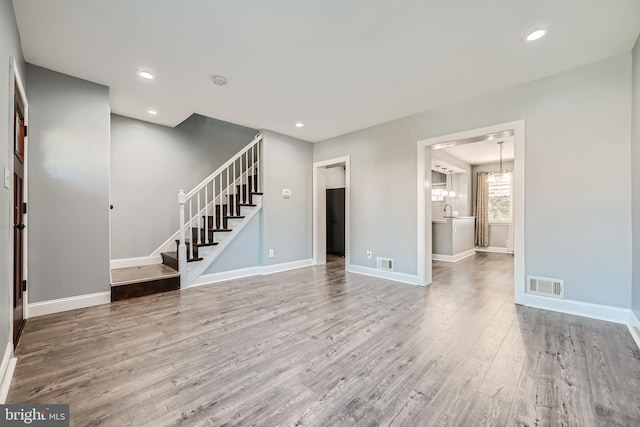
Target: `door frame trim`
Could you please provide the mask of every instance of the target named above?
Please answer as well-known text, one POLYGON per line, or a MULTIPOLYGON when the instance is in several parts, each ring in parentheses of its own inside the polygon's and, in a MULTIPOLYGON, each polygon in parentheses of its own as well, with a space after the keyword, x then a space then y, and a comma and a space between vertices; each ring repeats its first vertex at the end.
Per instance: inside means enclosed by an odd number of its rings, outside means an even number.
MULTIPOLYGON (((16 85, 23 102, 25 126, 28 126, 29 118, 29 106, 24 83, 22 76, 13 56, 10 60, 9 86, 10 85, 9 109, 10 115, 9 137, 7 139, 9 158, 8 164, 10 172, 12 176, 12 189, 13 187, 13 176, 14 170, 13 161, 14 153, 13 126, 10 125, 15 122, 15 91, 16 85)), ((23 163, 24 167, 23 188, 23 201, 28 203, 28 190, 29 162, 28 158, 29 144, 28 142, 29 136, 28 132, 24 139, 24 156, 23 163)), ((28 252, 29 216, 28 211, 24 215, 24 224, 27 226, 24 231, 23 238, 23 280, 28 280, 28 252)), ((9 299, 11 306, 9 313, 9 322, 10 326, 9 335, 9 339, 13 349, 13 307, 12 309, 14 294, 13 290, 14 284, 13 267, 8 268, 8 277, 10 285, 9 299)), ((9 265, 13 266, 14 258, 14 245, 13 232, 10 232, 8 245, 9 265)), ((25 320, 29 318, 28 307, 28 290, 23 292, 23 319, 25 320)), ((14 224, 15 220, 13 210, 13 192, 11 192, 11 200, 9 208, 10 213, 9 216, 10 224, 14 224)))
MULTIPOLYGON (((324 169, 328 166, 339 165, 344 164, 345 170, 345 268, 350 267, 350 202, 351 194, 350 171, 350 156, 345 156, 312 163, 313 164, 313 172, 312 231, 312 259, 313 265, 319 265, 326 264, 326 254, 320 253, 321 244, 320 233, 320 221, 326 221, 326 213, 320 209, 326 206, 326 195, 321 187, 326 189, 326 185, 319 179, 319 170, 324 169)), ((326 250, 326 235, 324 239, 326 250)))
POLYGON ((427 285, 431 283, 431 268, 425 257, 427 250, 427 244, 431 244, 431 239, 427 239, 427 234, 431 237, 431 233, 426 226, 427 219, 431 223, 431 198, 425 196, 426 191, 430 189, 430 178, 426 178, 427 165, 425 159, 425 150, 430 150, 432 145, 470 138, 504 131, 513 130, 515 150, 514 161, 513 211, 514 225, 514 303, 519 304, 524 304, 526 278, 525 273, 525 180, 525 120, 518 120, 510 122, 459 132, 421 140, 417 142, 417 256, 417 263, 418 285, 427 285))

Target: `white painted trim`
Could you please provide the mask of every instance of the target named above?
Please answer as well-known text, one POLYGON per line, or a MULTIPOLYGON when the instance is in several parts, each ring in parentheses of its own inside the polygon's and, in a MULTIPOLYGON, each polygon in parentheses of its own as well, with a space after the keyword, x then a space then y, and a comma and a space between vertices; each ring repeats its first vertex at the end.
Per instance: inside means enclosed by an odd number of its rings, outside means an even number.
POLYGON ((262 267, 263 271, 262 274, 266 275, 300 268, 307 267, 314 265, 313 263, 313 259, 309 258, 311 259, 306 259, 295 261, 283 263, 272 265, 262 267))
POLYGON ((629 320, 629 310, 621 308, 572 300, 553 298, 525 293, 524 302, 525 306, 553 311, 595 319, 607 321, 622 324, 627 324, 629 320))
POLYGON ((252 267, 234 270, 221 272, 202 275, 196 279, 193 283, 188 286, 189 288, 221 282, 225 281, 254 276, 262 274, 262 266, 256 266, 252 267))
POLYGON ((513 254, 513 252, 509 250, 505 247, 490 247, 492 246, 486 247, 480 247, 478 246, 474 248, 476 252, 500 253, 507 254, 513 254))
POLYGON ((104 304, 107 304, 111 302, 111 292, 109 291, 96 293, 45 301, 29 304, 31 317, 35 317, 83 308, 104 304))
POLYGON ((640 349, 640 320, 635 314, 633 310, 629 310, 629 319, 627 325, 628 328, 638 348, 640 349))
POLYGON ((424 286, 432 284, 432 241, 433 239, 431 198, 424 195, 431 194, 432 189, 431 174, 426 171, 430 171, 431 159, 431 152, 426 142, 418 141, 417 148, 417 183, 416 187, 417 191, 417 284, 424 286))
POLYGON ((450 255, 432 254, 432 260, 436 261, 451 262, 456 262, 474 255, 476 254, 476 249, 470 249, 470 250, 454 255, 450 255))
POLYGON ((422 284, 430 283, 431 277, 431 269, 427 264, 426 255, 430 248, 430 227, 425 227, 425 223, 430 223, 431 209, 431 199, 425 196, 425 192, 430 189, 430 179, 426 178, 426 158, 425 153, 432 145, 511 130, 514 132, 514 182, 513 219, 515 224, 514 231, 514 303, 519 304, 524 304, 526 279, 525 274, 525 187, 525 120, 510 122, 422 140, 417 142, 417 238, 417 272, 418 282, 422 284))
POLYGON ((13 351, 13 344, 11 340, 7 344, 2 361, 0 368, 0 404, 4 404, 6 400, 11 383, 15 367, 16 361, 17 360, 14 356, 13 351))
POLYGON ((112 269, 125 268, 137 266, 151 265, 158 264, 162 264, 162 256, 143 256, 145 257, 140 257, 117 259, 112 259, 110 262, 110 268, 112 269))
POLYGON ((380 270, 368 267, 350 264, 346 266, 346 271, 353 273, 389 280, 414 285, 424 286, 418 282, 418 277, 415 275, 391 271, 380 270))
POLYGON ((207 285, 241 278, 262 275, 267 275, 310 266, 314 265, 312 259, 306 259, 267 266, 257 266, 234 270, 203 275, 188 287, 193 287, 207 285))
MULTIPOLYGON (((321 191, 319 187, 320 184, 318 176, 319 170, 328 166, 344 164, 345 170, 345 265, 349 265, 350 261, 350 234, 351 210, 350 206, 351 192, 350 165, 350 156, 345 156, 312 163, 313 164, 312 191, 312 259, 313 265, 326 264, 326 257, 322 257, 319 249, 322 245, 320 244, 319 225, 326 213, 319 212, 318 206, 324 206, 320 203, 321 191)), ((327 197, 325 192, 324 197, 327 197)))

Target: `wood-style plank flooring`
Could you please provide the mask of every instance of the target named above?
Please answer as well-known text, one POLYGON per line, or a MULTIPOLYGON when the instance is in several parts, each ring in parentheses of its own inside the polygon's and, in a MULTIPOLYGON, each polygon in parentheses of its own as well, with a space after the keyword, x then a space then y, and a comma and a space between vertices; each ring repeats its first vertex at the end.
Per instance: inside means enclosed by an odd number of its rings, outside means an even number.
POLYGON ((640 425, 640 353, 625 326, 513 305, 512 256, 501 254, 480 254, 454 264, 434 263, 434 283, 426 289, 344 272, 344 265, 334 257, 329 264, 129 300, 29 320, 17 353, 19 360, 7 403, 70 403, 73 426, 278 426, 437 426, 508 425, 551 426, 640 425))

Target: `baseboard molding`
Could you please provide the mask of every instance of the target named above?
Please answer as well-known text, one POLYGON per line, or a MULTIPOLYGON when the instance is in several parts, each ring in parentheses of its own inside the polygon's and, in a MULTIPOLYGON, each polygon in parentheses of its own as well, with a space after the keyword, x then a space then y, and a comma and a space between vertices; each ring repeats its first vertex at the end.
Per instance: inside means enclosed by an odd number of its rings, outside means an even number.
POLYGON ((13 343, 9 341, 5 350, 1 365, 0 366, 0 404, 4 404, 6 400, 9 390, 13 376, 17 359, 13 355, 13 343))
POLYGON ((305 259, 302 260, 284 263, 276 264, 275 265, 263 266, 263 270, 262 274, 271 274, 291 270, 306 267, 313 266, 313 259, 305 259))
POLYGON ((469 250, 455 255, 450 255, 432 254, 432 260, 436 261, 451 262, 456 262, 471 256, 475 255, 476 251, 474 248, 469 250))
POLYGON ((313 265, 312 259, 307 259, 267 266, 258 266, 216 273, 202 275, 192 284, 189 287, 201 286, 247 277, 272 274, 289 270, 311 266, 313 265))
POLYGON ((553 311, 601 320, 622 324, 628 324, 629 320, 629 309, 625 309, 616 307, 596 304, 564 299, 559 299, 529 294, 525 293, 524 302, 525 306, 553 311))
POLYGON ((30 318, 52 314, 72 310, 94 306, 103 304, 107 304, 111 302, 111 291, 102 292, 71 297, 52 300, 28 304, 30 318))
POLYGON ((636 315, 633 310, 629 310, 629 319, 627 325, 628 328, 639 350, 640 348, 640 319, 636 315))
POLYGON ((505 247, 476 247, 475 250, 477 252, 501 253, 508 254, 513 254, 513 251, 510 250, 505 247))
POLYGON ((418 279, 416 275, 413 275, 391 271, 386 271, 358 265, 350 264, 346 266, 346 271, 353 273, 360 274, 383 279, 404 283, 414 285, 418 285, 418 279))
POLYGON ((252 267, 222 272, 202 275, 193 283, 188 286, 189 288, 199 286, 211 284, 225 281, 254 276, 262 274, 262 267, 256 266, 257 267, 252 267))
POLYGON ((158 255, 159 256, 150 256, 130 258, 114 259, 110 261, 110 269, 124 268, 147 265, 160 264, 162 263, 162 257, 158 255))

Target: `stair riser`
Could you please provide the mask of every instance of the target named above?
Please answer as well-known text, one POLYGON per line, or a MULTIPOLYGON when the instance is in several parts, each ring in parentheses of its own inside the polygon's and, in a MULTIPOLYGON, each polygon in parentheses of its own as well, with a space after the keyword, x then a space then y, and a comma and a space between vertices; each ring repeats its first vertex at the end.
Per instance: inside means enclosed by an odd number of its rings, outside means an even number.
POLYGON ((111 300, 112 302, 149 295, 180 289, 180 277, 174 277, 172 278, 162 279, 126 285, 114 286, 111 289, 111 300))
POLYGON ((252 206, 240 206, 240 212, 241 216, 247 216, 257 208, 258 207, 252 206))
POLYGON ((230 218, 226 221, 228 221, 228 227, 232 229, 236 227, 242 223, 243 219, 239 218, 230 218))

